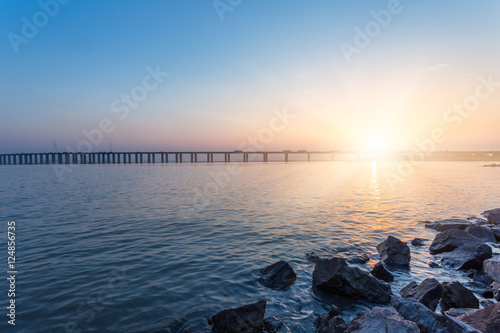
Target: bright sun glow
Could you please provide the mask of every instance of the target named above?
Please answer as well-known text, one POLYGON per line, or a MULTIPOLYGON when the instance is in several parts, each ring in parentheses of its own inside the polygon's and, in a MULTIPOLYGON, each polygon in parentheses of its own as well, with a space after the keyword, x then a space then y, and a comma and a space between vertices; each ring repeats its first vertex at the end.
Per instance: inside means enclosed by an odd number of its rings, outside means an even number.
POLYGON ((387 144, 381 137, 377 136, 372 136, 367 138, 366 137, 364 144, 363 143, 363 148, 366 152, 375 153, 387 152, 388 150, 388 146, 387 144))

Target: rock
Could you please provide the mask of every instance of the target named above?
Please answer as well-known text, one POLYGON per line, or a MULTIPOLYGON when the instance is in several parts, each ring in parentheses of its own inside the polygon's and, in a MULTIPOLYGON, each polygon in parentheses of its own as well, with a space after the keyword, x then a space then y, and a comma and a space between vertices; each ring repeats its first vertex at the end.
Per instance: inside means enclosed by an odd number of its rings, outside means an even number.
POLYGON ((490 229, 493 233, 497 241, 500 241, 500 225, 496 225, 492 227, 490 228, 492 229, 490 229))
POLYGON ((480 331, 484 333, 496 333, 500 332, 500 303, 495 303, 484 308, 471 313, 466 314, 458 317, 459 320, 470 325, 480 331))
POLYGON ((471 225, 464 230, 469 233, 480 240, 480 241, 487 242, 496 242, 495 234, 491 231, 491 229, 485 226, 481 226, 471 225))
POLYGON ((493 293, 494 298, 498 301, 500 301, 500 282, 493 282, 491 285, 493 293))
POLYGON ((443 263, 459 269, 463 269, 474 268, 481 269, 485 259, 491 258, 492 254, 491 247, 481 242, 475 237, 468 233, 462 230, 447 230, 436 235, 429 249, 431 254, 433 255, 445 252, 452 252, 445 255, 443 259, 443 263))
POLYGON ((443 292, 443 286, 435 278, 429 278, 422 281, 419 285, 414 281, 409 284, 401 289, 400 293, 403 298, 412 298, 416 299, 427 307, 432 311, 435 311, 441 297, 441 293, 443 292))
POLYGON ((290 329, 281 321, 276 317, 272 316, 265 319, 264 320, 264 332, 267 333, 291 333, 290 329))
POLYGON ((424 246, 423 239, 421 238, 415 238, 411 241, 411 245, 416 246, 424 246))
POLYGON ((496 208, 496 209, 486 211, 481 214, 481 215, 485 216, 490 224, 500 225, 500 208, 496 208))
POLYGON ((431 254, 435 255, 440 253, 453 251, 458 248, 480 243, 478 239, 470 234, 462 230, 452 229, 440 233, 436 235, 429 249, 431 254))
POLYGON ((446 314, 453 317, 457 317, 464 314, 476 311, 478 310, 475 308, 450 308, 449 310, 445 311, 446 314))
POLYGON ((370 273, 377 278, 381 280, 386 282, 390 282, 394 281, 394 276, 388 271, 385 268, 381 262, 376 263, 370 273))
POLYGON ((486 275, 496 282, 500 282, 500 256, 496 256, 492 258, 484 261, 483 265, 484 267, 484 271, 486 275))
POLYGON ((285 261, 279 261, 265 268, 260 270, 261 276, 258 281, 264 286, 270 288, 279 290, 283 290, 289 287, 296 279, 296 274, 290 265, 285 261))
POLYGON ((461 219, 444 219, 446 220, 441 220, 434 222, 427 222, 425 225, 426 228, 429 228, 438 231, 442 232, 448 230, 458 229, 463 230, 467 227, 473 224, 473 222, 467 220, 461 219))
POLYGON ((474 216, 470 216, 466 219, 470 221, 475 225, 484 225, 488 224, 488 221, 485 219, 480 217, 474 216))
POLYGON ((474 274, 472 278, 474 282, 478 282, 483 284, 484 285, 489 285, 494 281, 488 275, 483 272, 478 272, 474 274))
POLYGON ((474 293, 480 295, 481 297, 488 298, 494 298, 493 291, 489 286, 490 285, 485 285, 479 282, 471 281, 468 282, 463 283, 464 287, 465 287, 470 290, 474 293))
POLYGON ((368 255, 364 253, 363 253, 359 255, 356 255, 348 259, 347 262, 357 264, 364 264, 370 260, 368 255))
POLYGON ((443 291, 441 295, 441 308, 445 311, 451 308, 479 308, 479 301, 470 290, 465 287, 458 281, 448 282, 443 283, 443 291))
POLYGON ((439 264, 433 261, 429 261, 431 262, 428 262, 428 266, 431 268, 439 268, 440 266, 439 264))
POLYGON ((228 309, 222 311, 213 316, 209 322, 218 333, 261 333, 263 328, 263 322, 266 305, 266 300, 262 300, 255 303, 236 308, 228 309))
POLYGON ((469 326, 456 320, 451 317, 444 315, 440 315, 432 311, 415 299, 410 298, 408 299, 404 299, 400 297, 394 296, 391 301, 391 304, 398 312, 405 319, 416 323, 419 328, 421 333, 480 333, 480 332, 469 326))
POLYGON ((492 304, 493 304, 497 303, 491 300, 483 300, 481 301, 480 302, 480 303, 482 307, 486 307, 492 304))
POLYGON ((347 329, 347 325, 343 319, 342 319, 338 310, 333 304, 329 312, 318 317, 316 324, 316 333, 342 333, 347 329))
POLYGON ((377 246, 377 250, 381 257, 381 260, 384 264, 392 266, 406 267, 409 266, 410 261, 411 257, 410 250, 407 244, 392 236, 387 236, 389 237, 377 246))
POLYGON ((344 333, 376 333, 380 332, 393 333, 419 333, 420 331, 416 324, 401 317, 394 307, 385 308, 379 307, 375 307, 366 311, 360 316, 353 320, 344 333))
POLYGON ((313 287, 331 292, 348 296, 361 297, 373 302, 382 303, 390 303, 391 289, 389 285, 379 280, 367 273, 356 267, 349 267, 344 259, 340 258, 333 258, 331 259, 320 259, 316 264, 313 273, 313 287))

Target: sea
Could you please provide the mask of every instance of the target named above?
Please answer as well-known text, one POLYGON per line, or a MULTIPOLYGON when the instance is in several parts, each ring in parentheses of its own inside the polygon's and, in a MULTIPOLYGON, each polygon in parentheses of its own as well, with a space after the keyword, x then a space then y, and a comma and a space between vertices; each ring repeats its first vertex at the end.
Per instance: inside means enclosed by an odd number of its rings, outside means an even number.
POLYGON ((367 271, 380 259, 375 246, 391 235, 409 243, 415 237, 424 238, 425 247, 410 246, 412 259, 410 269, 392 271, 396 279, 391 285, 394 294, 410 282, 434 277, 441 281, 468 281, 465 273, 443 267, 430 269, 428 262, 440 260, 429 254, 428 248, 437 232, 425 228, 423 221, 478 216, 485 210, 500 207, 500 168, 483 168, 483 162, 427 162, 407 168, 396 161, 297 161, 299 162, 99 165, 74 165, 62 173, 57 167, 48 165, 0 166, 0 244, 3 281, 0 285, 0 332, 210 332, 209 317, 226 308, 237 307, 263 299, 267 301, 266 316, 276 316, 294 332, 312 332, 316 316, 328 311, 333 303, 339 308, 344 319, 348 321, 373 304, 340 296, 322 294, 311 287, 314 265, 307 253, 349 258, 362 253, 368 254, 371 260, 364 264, 350 264, 367 271), (296 282, 284 291, 270 289, 258 284, 259 270, 279 260, 288 261, 297 274, 296 282), (14 248, 8 248, 8 225, 15 221, 14 248), (9 308, 13 298, 15 302, 15 326, 10 323, 9 308), (12 285, 8 277, 15 275, 14 295, 9 296, 12 285), (15 266, 8 267, 8 258, 15 255, 15 266))

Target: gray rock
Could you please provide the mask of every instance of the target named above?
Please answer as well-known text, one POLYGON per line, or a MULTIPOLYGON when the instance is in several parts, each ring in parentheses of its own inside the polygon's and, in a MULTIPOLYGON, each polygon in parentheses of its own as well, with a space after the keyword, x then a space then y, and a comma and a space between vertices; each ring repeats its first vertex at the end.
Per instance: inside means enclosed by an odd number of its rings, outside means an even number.
POLYGON ((483 284, 479 282, 471 281, 467 281, 469 282, 464 282, 463 285, 474 293, 480 295, 481 297, 488 298, 493 298, 493 290, 487 285, 483 284))
POLYGON ((376 246, 377 250, 380 255, 382 262, 387 265, 392 266, 405 267, 409 266, 410 261, 411 257, 410 250, 407 244, 392 236, 388 236, 386 240, 376 246))
POLYGON ((420 331, 416 324, 403 318, 393 307, 375 307, 366 311, 360 316, 353 320, 344 333, 377 333, 381 332, 390 333, 419 333, 420 331))
POLYGON ((416 246, 424 246, 423 239, 421 238, 415 238, 411 241, 411 245, 416 246))
POLYGON ((316 324, 316 333, 342 333, 347 329, 347 325, 343 319, 342 319, 338 310, 333 304, 329 312, 318 317, 316 324))
POLYGON ((289 287, 296 279, 296 274, 290 265, 285 261, 279 261, 265 268, 260 270, 261 276, 258 281, 264 286, 270 288, 279 290, 283 290, 289 287))
POLYGON ((500 223, 500 208, 496 208, 496 209, 486 211, 481 214, 484 216, 485 216, 490 224, 494 224, 499 225, 500 223))
POLYGON ((491 231, 492 231, 497 241, 500 241, 500 225, 496 225, 492 227, 491 226, 491 231))
POLYGON ((439 264, 433 261, 429 261, 431 262, 428 262, 428 266, 431 268, 439 268, 440 266, 439 264))
POLYGON ((480 310, 463 315, 458 317, 459 320, 470 325, 480 331, 484 333, 496 333, 500 332, 500 303, 496 303, 488 306, 480 310))
POLYGON ((222 311, 211 317, 209 322, 218 333, 261 333, 263 329, 263 322, 266 305, 266 300, 262 300, 255 303, 236 308, 228 309, 222 311))
POLYGON ((338 294, 363 298, 373 302, 382 303, 390 303, 391 289, 389 285, 379 280, 367 273, 356 267, 349 267, 344 259, 340 258, 333 258, 331 259, 321 259, 317 261, 313 273, 313 287, 338 294))
POLYGON ((386 282, 390 282, 394 281, 394 276, 388 271, 385 268, 381 262, 376 263, 370 273, 377 278, 381 280, 386 282))
POLYGON ((419 285, 414 281, 409 284, 401 289, 400 293, 403 298, 412 298, 416 299, 427 307, 432 311, 435 311, 441 297, 441 293, 443 292, 443 286, 435 278, 429 278, 422 281, 419 285))
POLYGON ((399 313, 405 319, 416 323, 419 328, 421 333, 480 333, 480 332, 469 326, 456 320, 451 317, 444 315, 440 315, 432 311, 415 299, 410 298, 408 299, 404 299, 400 297, 394 296, 391 301, 391 304, 399 313))
POLYGON ((490 259, 484 261, 483 265, 484 267, 484 271, 486 275, 496 282, 500 282, 500 256, 496 256, 490 259))
POLYGON ((479 301, 471 291, 457 281, 451 282, 443 282, 443 290, 441 296, 441 308, 445 311, 451 308, 479 308, 479 301))
POLYGON ((495 234, 493 233, 489 227, 483 226, 471 225, 464 230, 469 233, 480 240, 480 241, 487 242, 496 242, 495 234))
POLYGON ((446 220, 441 220, 433 222, 426 222, 425 227, 428 228, 438 231, 442 232, 443 231, 457 229, 463 230, 467 227, 473 224, 473 222, 463 219, 444 219, 446 220))
POLYGON ((458 269, 470 269, 468 268, 482 269, 483 261, 492 257, 492 252, 491 247, 483 243, 470 234, 462 230, 447 230, 436 235, 429 249, 432 255, 447 252, 451 252, 444 255, 443 259, 443 263, 458 269))
POLYGON ((478 282, 483 284, 486 285, 490 285, 493 281, 486 273, 482 272, 478 272, 474 274, 472 279, 473 279, 474 282, 478 282))
POLYGON ((493 293, 494 298, 498 301, 500 302, 500 282, 493 282, 491 285, 493 293))
POLYGON ((280 320, 276 317, 272 316, 265 319, 264 320, 264 333, 291 333, 290 329, 280 320))
POLYGON ((450 315, 448 316, 456 317, 472 312, 477 311, 477 309, 475 308, 450 308, 449 310, 445 311, 445 314, 450 315))
POLYGON ((364 253, 357 255, 355 255, 347 260, 347 262, 357 264, 364 264, 368 262, 370 260, 368 254, 364 253))

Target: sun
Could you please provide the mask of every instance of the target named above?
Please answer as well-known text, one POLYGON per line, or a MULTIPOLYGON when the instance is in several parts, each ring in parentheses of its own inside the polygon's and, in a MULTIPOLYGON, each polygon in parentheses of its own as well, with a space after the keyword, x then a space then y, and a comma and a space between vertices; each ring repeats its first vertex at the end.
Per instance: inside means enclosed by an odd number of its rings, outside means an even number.
POLYGON ((363 141, 362 148, 363 151, 371 153, 378 153, 387 152, 389 148, 387 143, 381 136, 377 135, 367 136, 363 141))

